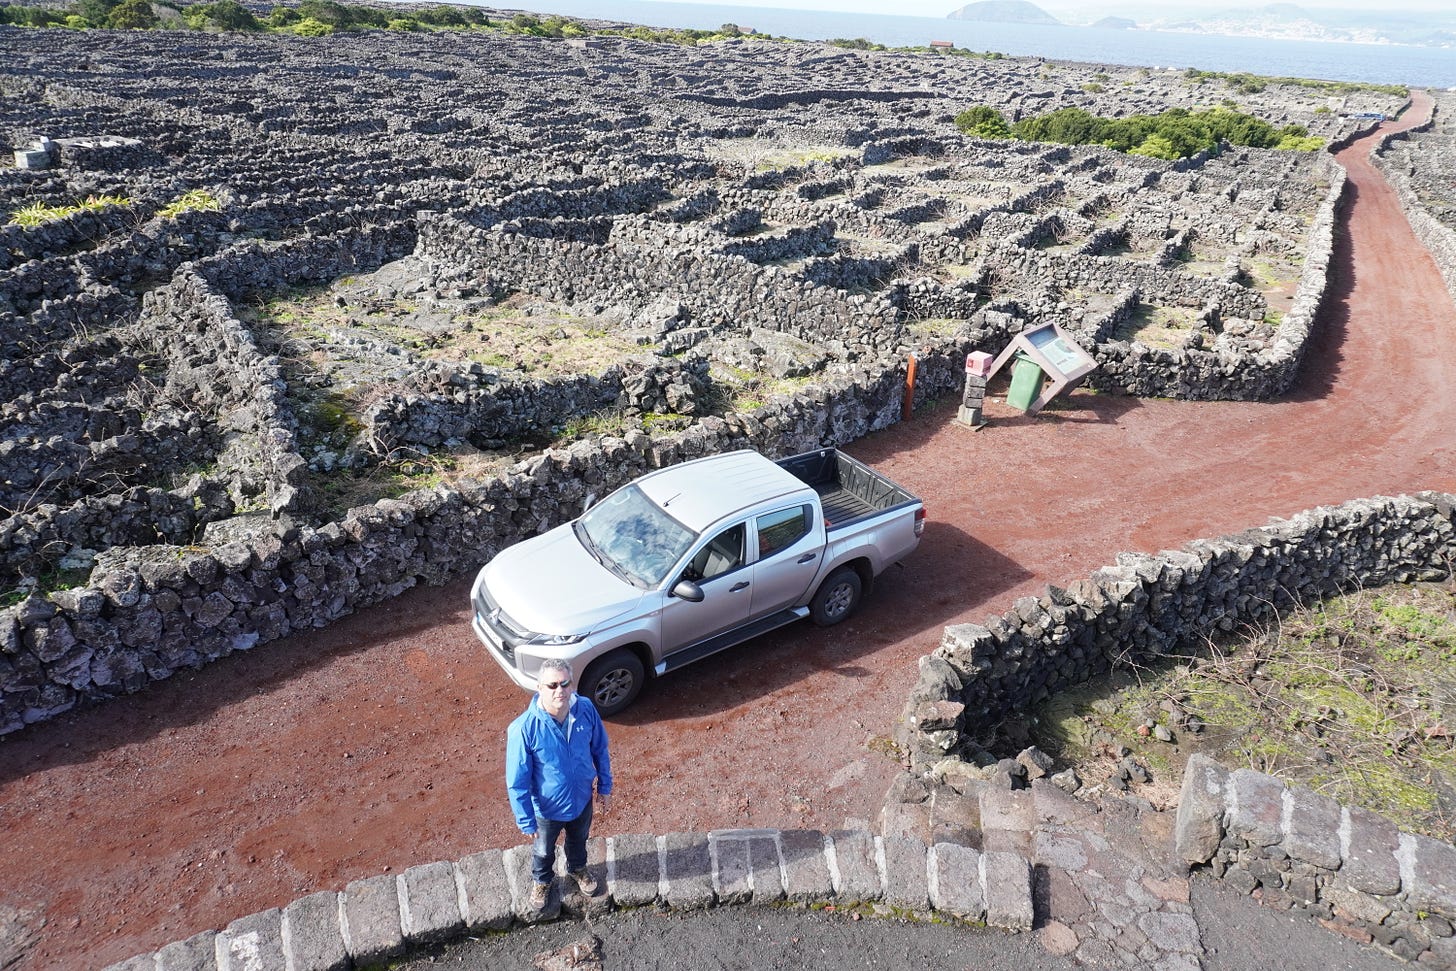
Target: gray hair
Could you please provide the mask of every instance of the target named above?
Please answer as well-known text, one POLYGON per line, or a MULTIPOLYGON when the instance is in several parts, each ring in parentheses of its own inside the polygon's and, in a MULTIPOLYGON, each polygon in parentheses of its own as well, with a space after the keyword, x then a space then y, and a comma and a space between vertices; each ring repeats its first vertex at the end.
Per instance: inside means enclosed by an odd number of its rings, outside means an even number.
POLYGON ((560 672, 568 680, 574 677, 570 663, 563 659, 557 658, 547 658, 542 663, 538 672, 538 682, 546 680, 547 672, 552 671, 560 672))

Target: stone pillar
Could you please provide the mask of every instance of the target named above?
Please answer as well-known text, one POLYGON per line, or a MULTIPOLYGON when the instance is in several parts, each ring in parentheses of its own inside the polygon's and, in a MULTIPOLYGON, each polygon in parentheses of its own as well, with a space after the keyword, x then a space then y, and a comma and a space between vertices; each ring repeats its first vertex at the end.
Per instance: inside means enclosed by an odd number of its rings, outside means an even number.
POLYGON ((991 355, 984 352, 973 352, 967 355, 965 368, 966 372, 963 399, 958 412, 957 421, 975 428, 984 424, 982 409, 989 370, 992 362, 991 355))

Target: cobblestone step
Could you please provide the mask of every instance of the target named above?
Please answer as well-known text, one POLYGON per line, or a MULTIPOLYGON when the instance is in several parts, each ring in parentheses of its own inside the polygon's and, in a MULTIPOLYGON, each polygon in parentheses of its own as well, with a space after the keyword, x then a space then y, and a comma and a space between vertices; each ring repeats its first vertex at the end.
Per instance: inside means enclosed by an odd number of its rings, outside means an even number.
MULTIPOLYGON (((877 903, 918 914, 936 913, 1017 932, 1032 929, 1032 866, 1026 855, 947 842, 932 845, 904 836, 881 837, 863 830, 726 829, 706 833, 638 834, 594 838, 588 842, 589 864, 599 879, 595 895, 582 894, 573 879, 560 873, 544 910, 530 907, 530 846, 488 850, 459 860, 421 864, 396 875, 380 875, 350 882, 341 892, 316 892, 286 905, 238 919, 219 931, 208 931, 110 966, 107 971, 328 971, 375 965, 460 936, 617 908, 656 906, 679 910, 777 903, 877 903)), ((564 868, 564 854, 558 854, 558 872, 564 868)))
POLYGON ((1033 898, 1040 942, 1051 953, 1074 956, 1081 963, 1101 967, 1154 967, 1167 971, 1195 971, 1200 967, 1201 935, 1189 901, 1187 874, 1172 858, 1172 816, 1116 798, 1093 802, 1069 795, 1043 778, 1026 789, 985 788, 978 796, 982 846, 988 851, 1022 855, 1033 863, 1036 876, 1033 898))

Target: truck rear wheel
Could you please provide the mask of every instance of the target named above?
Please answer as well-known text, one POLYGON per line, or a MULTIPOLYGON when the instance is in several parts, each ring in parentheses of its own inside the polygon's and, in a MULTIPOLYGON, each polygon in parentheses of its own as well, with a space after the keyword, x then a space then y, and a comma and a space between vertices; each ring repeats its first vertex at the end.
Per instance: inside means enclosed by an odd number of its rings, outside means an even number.
POLYGON ((579 692, 591 700, 601 716, 614 715, 629 706, 639 693, 645 680, 645 671, 641 660, 629 649, 619 649, 603 656, 590 664, 579 681, 579 692))
POLYGON ((827 628, 844 620, 853 612, 859 601, 862 590, 862 582, 860 576, 853 568, 845 567, 834 572, 823 582, 810 603, 811 618, 816 625, 827 628))

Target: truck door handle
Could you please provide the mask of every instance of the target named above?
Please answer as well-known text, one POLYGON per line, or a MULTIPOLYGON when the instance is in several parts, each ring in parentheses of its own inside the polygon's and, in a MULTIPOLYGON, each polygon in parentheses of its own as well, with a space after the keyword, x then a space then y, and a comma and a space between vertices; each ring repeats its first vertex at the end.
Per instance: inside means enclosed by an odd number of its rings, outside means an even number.
POLYGON ((817 557, 817 553, 807 553, 799 558, 796 562, 800 564, 808 563, 817 557))
POLYGON ((731 587, 729 592, 735 592, 740 591, 749 587, 750 583, 746 581, 742 581, 731 587))

